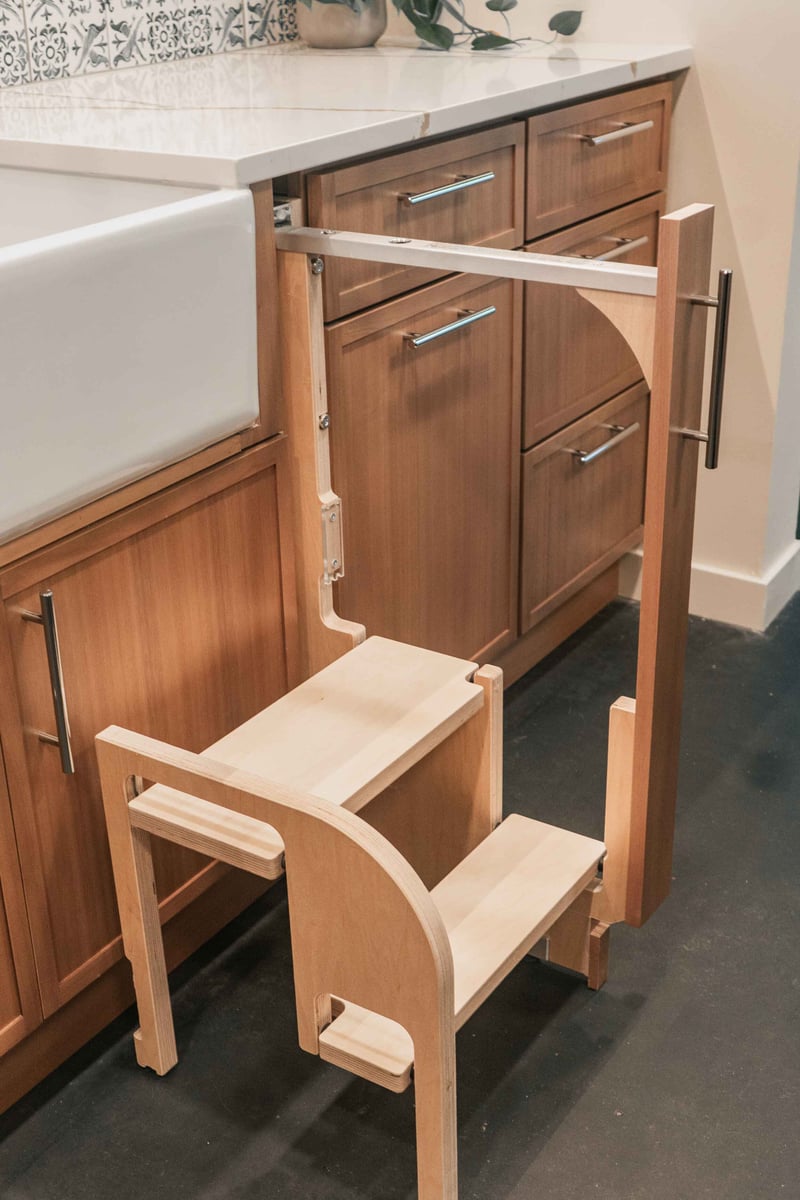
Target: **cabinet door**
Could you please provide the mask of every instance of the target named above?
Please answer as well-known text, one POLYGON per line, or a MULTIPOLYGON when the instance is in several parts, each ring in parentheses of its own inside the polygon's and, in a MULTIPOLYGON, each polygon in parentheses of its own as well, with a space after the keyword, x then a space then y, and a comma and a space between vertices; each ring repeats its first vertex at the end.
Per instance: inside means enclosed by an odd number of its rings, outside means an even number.
POLYGON ((523 455, 522 481, 521 592, 520 624, 524 633, 639 542, 643 518, 648 402, 646 386, 641 383, 523 455), (601 451, 583 462, 575 452, 601 451))
POLYGON ((333 486, 343 499, 345 577, 338 586, 337 609, 344 616, 364 623, 369 632, 467 658, 484 657, 514 638, 517 546, 520 292, 512 282, 455 277, 330 328, 326 331, 329 371, 333 486), (429 334, 459 320, 464 314, 495 309, 472 324, 444 333, 415 349, 408 336, 429 334))
POLYGON ((36 983, 32 951, 16 851, 13 825, 10 812, 2 752, 0 748, 0 1055, 25 1036, 42 1020, 36 983))
MULTIPOLYGON (((540 284, 525 284, 525 338, 523 404, 523 449, 531 446, 641 379, 641 369, 627 342, 603 314, 571 288, 540 284)), ((665 206, 662 193, 527 245, 530 252, 608 259, 641 265, 656 265, 658 222, 665 206)))
MULTIPOLYGON (((10 789, 29 904, 44 1009, 47 1015, 107 969, 121 954, 115 898, 93 744, 94 736, 112 722, 198 752, 281 695, 288 687, 281 527, 282 447, 266 444, 6 571, 0 580, 21 722, 6 748, 10 789), (42 589, 53 591, 75 766, 75 774, 62 774, 58 749, 40 740, 39 731, 54 732, 54 715, 43 629, 22 614, 39 610, 42 589)), ((224 868, 167 842, 157 842, 157 881, 165 919, 212 883, 224 868)))

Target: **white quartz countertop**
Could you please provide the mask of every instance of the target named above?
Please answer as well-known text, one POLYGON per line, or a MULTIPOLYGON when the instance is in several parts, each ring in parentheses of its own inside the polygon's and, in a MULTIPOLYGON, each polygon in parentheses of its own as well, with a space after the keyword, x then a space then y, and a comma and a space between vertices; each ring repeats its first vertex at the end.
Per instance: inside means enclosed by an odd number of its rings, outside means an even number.
POLYGON ((217 187, 239 186, 406 143, 654 78, 690 66, 691 49, 682 45, 567 44, 523 47, 492 53, 426 51, 398 44, 348 51, 312 50, 296 43, 0 90, 0 165, 86 173, 217 187))

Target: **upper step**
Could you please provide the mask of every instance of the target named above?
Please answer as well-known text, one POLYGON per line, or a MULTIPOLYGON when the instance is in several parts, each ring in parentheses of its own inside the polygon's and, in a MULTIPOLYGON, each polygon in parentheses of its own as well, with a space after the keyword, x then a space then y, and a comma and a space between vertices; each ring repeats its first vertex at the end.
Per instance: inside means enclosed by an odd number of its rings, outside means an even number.
MULTIPOLYGON (((475 663, 374 636, 352 650, 204 751, 209 758, 308 794, 326 799, 355 811, 399 777, 481 708, 485 698, 482 687, 469 681, 478 667, 475 663)), ((156 784, 130 803, 131 820, 137 826, 272 880, 283 872, 283 843, 278 833, 267 825, 156 784)))
POLYGON ((204 751, 210 758, 356 811, 426 755, 483 706, 483 689, 471 681, 478 664, 379 637, 371 637, 204 751))
MULTIPOLYGON (((456 1027, 460 1027, 500 982, 548 930, 593 879, 605 851, 604 843, 515 814, 508 817, 430 893, 443 919, 452 950, 454 966, 454 1011, 456 1027)), ((320 1036, 320 1057, 392 1089, 401 1091, 412 1077, 413 1045, 407 1033, 386 1018, 345 1003, 343 1012, 320 1036)))

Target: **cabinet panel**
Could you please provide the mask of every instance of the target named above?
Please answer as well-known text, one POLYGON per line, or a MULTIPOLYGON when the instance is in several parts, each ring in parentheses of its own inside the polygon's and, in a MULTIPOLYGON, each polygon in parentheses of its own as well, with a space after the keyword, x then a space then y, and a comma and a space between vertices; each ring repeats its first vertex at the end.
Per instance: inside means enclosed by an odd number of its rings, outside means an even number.
POLYGON ((639 384, 523 455, 522 479, 521 628, 525 632, 639 541, 643 516, 648 400, 645 384, 639 384), (618 427, 627 428, 638 422, 639 429, 590 462, 583 465, 573 451, 591 452, 614 437, 618 427))
POLYGON ((528 123, 528 168, 526 236, 531 239, 665 188, 667 167, 672 85, 664 82, 533 116, 528 123))
POLYGON ((9 805, 2 751, 0 749, 0 1054, 4 1053, 41 1022, 41 1012, 36 985, 33 959, 9 805))
MULTIPOLYGON (((375 159, 364 164, 312 174, 308 179, 308 220, 311 225, 343 230, 507 248, 520 245, 523 239, 524 173, 524 124, 513 124, 375 159), (431 196, 430 192, 455 185, 461 189, 431 196), (417 203, 409 203, 408 196, 417 196, 417 203)), ((330 258, 326 263, 324 286, 326 320, 331 320, 382 301, 437 277, 434 271, 330 258)))
MULTIPOLYGON (((571 288, 533 284, 525 284, 525 326, 523 424, 523 448, 527 448, 641 379, 641 370, 635 356, 617 329, 592 305, 571 288)), ((664 196, 659 194, 530 244, 525 248, 532 252, 593 257, 611 254, 615 261, 655 266, 659 219, 664 210, 664 196)))
POLYGON ((515 634, 515 570, 517 539, 520 291, 514 283, 456 277, 327 330, 333 485, 342 498, 346 577, 338 586, 337 609, 343 616, 365 623, 367 631, 463 657, 478 657, 509 642, 515 634), (459 319, 465 310, 478 311, 493 306, 495 313, 414 349, 406 335, 428 333, 459 319))
MULTIPOLYGON (((50 1012, 107 969, 120 954, 116 908, 93 745, 94 735, 112 722, 199 751, 282 694, 287 688, 279 478, 283 447, 268 446, 253 451, 117 518, 6 573, 1 581, 21 718, 17 772, 8 771, 26 881, 45 1012, 50 1012), (39 740, 38 731, 54 732, 54 717, 42 627, 25 620, 22 613, 39 609, 39 592, 46 587, 53 590, 76 770, 74 776, 61 773, 58 749, 39 740)), ((157 842, 157 880, 165 917, 172 914, 217 877, 222 868, 169 843, 157 842)))

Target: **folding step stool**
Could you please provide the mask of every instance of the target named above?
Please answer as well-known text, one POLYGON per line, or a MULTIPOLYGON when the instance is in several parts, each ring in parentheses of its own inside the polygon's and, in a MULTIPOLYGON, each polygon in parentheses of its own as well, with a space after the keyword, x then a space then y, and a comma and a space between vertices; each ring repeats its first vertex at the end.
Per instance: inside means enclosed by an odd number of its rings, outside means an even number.
POLYGON ((126 956, 131 960, 142 1029, 137 1033, 137 1060, 163 1074, 177 1061, 150 853, 150 836, 165 837, 273 879, 286 862, 300 1046, 394 1091, 416 1084, 419 1200, 456 1200, 454 1034, 515 964, 545 934, 551 959, 584 972, 595 987, 604 979, 608 923, 642 924, 669 892, 698 440, 709 440, 707 465, 716 466, 728 293, 721 280, 709 435, 698 432, 706 308, 718 302, 706 295, 713 210, 694 205, 661 220, 658 269, 306 230, 279 234, 284 362, 295 470, 300 597, 305 683, 198 756, 113 727, 98 737, 98 754, 126 956), (630 343, 652 388, 636 702, 623 698, 611 708, 605 836, 609 852, 602 880, 596 874, 605 845, 519 816, 500 821, 500 671, 378 638, 335 616, 331 588, 342 569, 340 508, 330 488, 319 272, 305 260, 322 252, 571 285, 606 314, 630 343))

